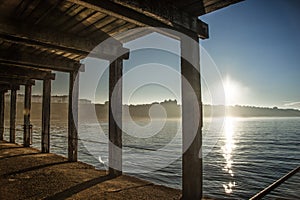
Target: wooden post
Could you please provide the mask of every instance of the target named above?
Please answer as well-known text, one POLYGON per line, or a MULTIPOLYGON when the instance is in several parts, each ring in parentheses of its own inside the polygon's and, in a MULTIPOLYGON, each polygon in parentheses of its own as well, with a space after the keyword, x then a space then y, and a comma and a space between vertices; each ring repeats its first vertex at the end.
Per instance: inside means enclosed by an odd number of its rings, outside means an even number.
POLYGON ((10 143, 15 143, 15 137, 16 129, 15 131, 16 111, 16 98, 17 90, 14 86, 11 90, 11 94, 10 109, 10 143))
POLYGON ((24 104, 24 128, 23 143, 24 147, 29 147, 31 143, 31 130, 30 132, 31 127, 30 120, 31 102, 31 96, 32 86, 30 85, 25 85, 25 89, 24 104))
POLYGON ((121 128, 122 120, 122 84, 121 82, 117 84, 118 81, 122 81, 123 59, 118 59, 110 64, 109 73, 109 174, 112 176, 118 176, 122 175, 122 126, 121 128), (113 99, 112 96, 113 92, 115 93, 113 99), (112 111, 112 106, 114 108, 112 111))
POLYGON ((43 80, 43 91, 42 110, 42 132, 41 145, 42 153, 49 153, 50 151, 50 115, 51 97, 51 79, 47 78, 43 80))
POLYGON ((195 199, 201 199, 202 197, 202 157, 201 153, 202 139, 202 111, 201 94, 200 71, 200 64, 199 43, 197 35, 195 33, 194 39, 182 37, 181 40, 181 63, 182 85, 182 112, 183 156, 182 168, 183 184, 182 199, 186 200, 195 199))
POLYGON ((4 119, 5 103, 5 91, 0 91, 0 140, 3 140, 4 138, 4 119))
POLYGON ((72 162, 76 162, 77 161, 78 141, 78 133, 77 129, 78 119, 78 105, 79 85, 79 74, 77 69, 76 71, 70 72, 69 89, 69 99, 68 120, 68 160, 72 162))

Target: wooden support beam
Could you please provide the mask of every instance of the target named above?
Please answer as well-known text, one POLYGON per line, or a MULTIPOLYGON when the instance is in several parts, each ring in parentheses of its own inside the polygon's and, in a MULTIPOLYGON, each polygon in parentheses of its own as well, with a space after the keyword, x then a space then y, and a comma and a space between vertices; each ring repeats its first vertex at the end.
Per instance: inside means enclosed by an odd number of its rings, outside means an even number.
POLYGON ((35 81, 30 79, 23 79, 15 78, 3 77, 1 74, 0 77, 0 84, 14 85, 34 85, 35 83, 35 81))
POLYGON ((200 57, 198 36, 197 38, 196 34, 193 38, 195 41, 189 38, 181 38, 181 62, 182 84, 182 124, 183 154, 182 173, 183 179, 182 183, 183 188, 182 190, 183 194, 182 199, 186 200, 195 199, 202 199, 202 184, 203 180, 202 173, 202 157, 201 153, 202 141, 202 109, 201 96, 200 73, 200 57))
POLYGON ((15 127, 16 119, 16 102, 17 88, 12 88, 11 91, 10 109, 10 143, 15 143, 15 135, 16 131, 15 127))
POLYGON ((3 77, 16 78, 27 79, 44 80, 45 78, 49 78, 53 80, 55 79, 55 74, 50 71, 41 70, 32 68, 20 67, 5 65, 0 65, 0 80, 2 76, 3 77))
MULTIPOLYGON (((53 29, 49 29, 35 25, 17 22, 7 19, 4 20, 0 20, 0 38, 5 41, 12 43, 21 44, 26 46, 30 46, 40 48, 46 48, 50 50, 59 51, 75 54, 84 57, 91 53, 91 51, 103 41, 110 36, 103 32, 103 37, 92 38, 80 37, 75 35, 62 32, 58 32, 53 29)), ((120 52, 118 51, 124 52, 129 51, 125 48, 113 48, 109 45, 101 50, 104 50, 95 56, 102 59, 114 57, 120 52), (106 50, 109 49, 109 51, 106 50)), ((120 47, 121 43, 115 40, 116 43, 119 43, 120 47)))
POLYGON ((69 99, 68 120, 68 161, 73 162, 77 161, 78 143, 78 129, 77 131, 78 125, 78 107, 79 87, 79 72, 77 71, 73 71, 75 72, 70 72, 69 87, 69 99))
POLYGON ((4 119, 5 102, 5 92, 6 91, 2 90, 0 92, 0 140, 3 140, 4 138, 4 121, 5 117, 4 119))
POLYGON ((24 124, 23 126, 24 130, 23 139, 23 143, 24 147, 29 147, 31 143, 31 125, 30 121, 31 103, 31 96, 32 86, 30 85, 25 85, 24 105, 24 112, 23 110, 24 116, 24 124))
POLYGON ((186 34, 190 36, 196 33, 198 37, 203 39, 208 38, 208 25, 197 18, 192 16, 176 7, 172 7, 164 1, 142 0, 144 1, 134 0, 127 1, 115 0, 103 0, 99 1, 95 0, 66 0, 68 1, 81 6, 116 17, 116 18, 125 20, 126 21, 142 27, 147 26, 168 28, 173 29, 186 34))
POLYGON ((109 174, 112 176, 118 176, 122 175, 122 126, 121 128, 122 122, 122 83, 117 81, 122 81, 123 61, 122 59, 118 59, 110 64, 109 73, 109 174))
POLYGON ((80 67, 79 63, 70 59, 60 56, 52 57, 54 56, 41 55, 37 56, 26 52, 8 51, 4 49, 0 49, 0 64, 3 64, 11 66, 30 67, 36 68, 39 69, 46 69, 58 71, 68 72, 76 70, 80 67))
POLYGON ((45 79, 43 82, 43 92, 42 111, 42 139, 41 143, 42 145, 41 150, 42 148, 42 153, 49 153, 50 151, 50 115, 51 97, 51 80, 49 79, 45 79))
POLYGON ((10 85, 5 83, 5 84, 0 83, 0 91, 3 92, 8 92, 6 91, 11 89, 11 86, 10 85))

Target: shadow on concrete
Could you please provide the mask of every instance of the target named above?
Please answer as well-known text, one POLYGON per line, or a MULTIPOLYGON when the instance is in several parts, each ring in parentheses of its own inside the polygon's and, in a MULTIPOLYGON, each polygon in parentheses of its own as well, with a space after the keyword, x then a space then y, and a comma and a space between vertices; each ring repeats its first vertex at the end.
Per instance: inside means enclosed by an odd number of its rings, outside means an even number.
POLYGON ((55 194, 53 196, 47 197, 46 196, 45 200, 52 200, 65 199, 72 196, 73 195, 87 189, 96 185, 100 183, 102 183, 108 180, 115 178, 115 176, 108 175, 104 175, 106 176, 103 176, 78 184, 63 191, 55 194))
POLYGON ((35 155, 39 155, 42 153, 37 152, 35 153, 21 154, 8 156, 4 157, 1 157, 0 160, 4 160, 7 159, 20 157, 27 156, 35 155))
POLYGON ((12 146, 10 147, 6 147, 0 148, 0 152, 2 150, 15 149, 23 149, 26 147, 20 146, 12 146))
POLYGON ((38 170, 44 168, 53 166, 62 164, 69 163, 68 161, 64 161, 62 162, 58 162, 52 163, 41 165, 35 166, 28 168, 23 169, 13 172, 8 173, 6 174, 1 175, 4 176, 4 177, 7 176, 15 175, 28 172, 31 171, 38 170))

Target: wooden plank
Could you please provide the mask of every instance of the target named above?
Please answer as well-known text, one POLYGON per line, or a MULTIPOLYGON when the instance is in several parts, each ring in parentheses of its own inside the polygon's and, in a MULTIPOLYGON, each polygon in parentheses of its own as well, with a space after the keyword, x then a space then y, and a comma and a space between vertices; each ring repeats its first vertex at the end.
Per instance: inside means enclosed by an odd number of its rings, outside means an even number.
POLYGON ((24 124, 23 129, 24 127, 23 143, 24 147, 29 147, 31 143, 31 136, 30 125, 31 127, 30 121, 31 103, 31 96, 32 86, 30 85, 25 85, 24 105, 24 112, 23 110, 24 116, 24 124))
POLYGON ((202 109, 201 96, 200 75, 199 44, 198 37, 195 35, 193 39, 187 38, 181 38, 181 62, 182 84, 182 122, 183 154, 182 173, 183 179, 182 184, 183 188, 182 190, 183 194, 182 199, 186 200, 193 199, 202 199, 202 184, 203 180, 202 173, 202 156, 200 152, 202 144, 202 109))
MULTIPOLYGON (((5 41, 18 44, 40 48, 42 47, 51 50, 57 50, 69 53, 83 56, 87 56, 90 52, 104 40, 110 36, 103 32, 103 37, 97 37, 93 38, 89 37, 79 37, 75 35, 57 31, 52 29, 37 26, 33 26, 32 24, 21 23, 7 19, 0 21, 0 38, 5 41)), ((105 59, 108 57, 116 56, 117 52, 109 51, 104 51, 97 55, 98 58, 105 59)))
POLYGON ((46 78, 46 77, 51 79, 54 80, 55 78, 55 74, 50 71, 41 70, 37 69, 20 67, 5 65, 0 65, 0 73, 3 78, 3 76, 7 77, 14 78, 31 79, 42 80, 46 78))
POLYGON ((4 121, 5 117, 4 119, 5 102, 5 91, 3 90, 1 91, 0 92, 0 140, 3 140, 4 136, 3 138, 4 134, 4 121))
POLYGON ((122 84, 118 83, 118 81, 122 81, 123 59, 118 59, 110 64, 109 73, 109 174, 112 176, 118 176, 122 175, 122 118, 122 84), (112 95, 114 91, 114 96, 112 95))
POLYGON ((133 0, 128 1, 114 0, 103 0, 99 1, 95 0, 66 0, 68 1, 102 13, 121 19, 134 24, 138 26, 144 26, 161 27, 173 29, 188 35, 192 35, 197 32, 197 36, 203 39, 208 38, 208 25, 200 20, 196 17, 191 16, 187 13, 175 7, 173 7, 161 1, 143 0, 145 1, 133 0))
POLYGON ((42 135, 41 148, 43 153, 49 153, 50 151, 50 115, 51 97, 51 80, 49 79, 45 79, 43 82, 43 91, 42 110, 42 135))
POLYGON ((175 27, 177 31, 181 32, 189 30, 197 34, 200 38, 204 39, 208 39, 208 25, 196 17, 198 16, 193 16, 188 12, 185 11, 180 7, 175 6, 175 4, 168 2, 164 1, 142 0, 112 0, 115 2, 130 8, 144 14, 172 27, 175 27))
POLYGON ((76 162, 77 161, 78 143, 78 133, 77 129, 78 121, 78 110, 79 80, 79 72, 77 71, 73 71, 75 72, 70 72, 69 87, 69 99, 68 120, 68 160, 72 162, 76 162))
POLYGON ((17 90, 18 89, 14 88, 12 90, 11 88, 11 93, 10 110, 10 143, 15 143, 15 135, 16 131, 15 127, 16 121, 16 96, 17 90))
POLYGON ((98 45, 101 40, 99 39, 89 39, 70 34, 59 32, 56 30, 42 27, 37 25, 27 24, 23 22, 21 23, 17 21, 13 21, 8 19, 2 19, 0 22, 0 38, 9 40, 11 36, 11 40, 15 40, 19 39, 18 42, 22 42, 30 44, 34 46, 42 46, 51 48, 56 49, 60 49, 67 52, 70 52, 87 55, 94 47, 98 45))

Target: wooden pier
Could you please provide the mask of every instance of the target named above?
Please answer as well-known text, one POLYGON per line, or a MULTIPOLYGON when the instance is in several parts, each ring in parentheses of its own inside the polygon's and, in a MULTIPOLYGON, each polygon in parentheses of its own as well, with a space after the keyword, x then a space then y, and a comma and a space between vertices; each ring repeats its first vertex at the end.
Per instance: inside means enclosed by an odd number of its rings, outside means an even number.
MULTIPOLYGON (((23 148, 14 148, 12 144, 1 143, 9 148, 1 148, 1 171, 2 175, 1 194, 14 199, 50 197, 60 191, 64 194, 73 192, 70 188, 75 187, 75 191, 85 182, 94 183, 107 177, 91 169, 93 175, 86 176, 86 172, 79 170, 85 165, 77 163, 78 140, 78 132, 76 128, 78 121, 79 72, 84 72, 84 67, 80 62, 92 52, 92 56, 109 61, 109 114, 109 168, 110 177, 122 175, 122 125, 116 123, 122 115, 122 87, 117 89, 116 99, 112 99, 112 93, 117 81, 122 81, 123 59, 130 59, 129 49, 123 47, 125 43, 154 32, 166 35, 180 41, 181 53, 181 74, 186 83, 182 83, 182 104, 183 162, 182 167, 183 173, 182 199, 202 199, 202 157, 199 153, 202 145, 202 109, 200 73, 200 56, 199 39, 208 39, 208 25, 198 17, 243 0, 162 0, 158 1, 148 0, 132 0, 128 1, 110 0, 5 0, 0 5, 0 140, 3 140, 4 121, 5 93, 10 92, 11 97, 10 106, 10 142, 15 143, 16 95, 21 86, 25 88, 24 103, 24 115, 23 148), (43 81, 42 123, 41 142, 42 153, 49 153, 50 145, 50 127, 51 83, 55 78, 54 70, 69 74, 68 145, 68 160, 52 154, 39 154, 33 155, 32 149, 27 149, 30 145, 30 128, 31 90, 36 80, 43 81), (93 49, 108 38, 112 39, 107 45, 94 51, 93 49), (54 162, 61 161, 59 167, 66 166, 65 170, 59 170, 55 164, 51 164, 51 158, 54 162), (111 105, 117 109, 118 116, 112 116, 111 105), (131 34, 125 34, 120 37, 116 38, 120 33, 135 29, 131 34), (134 28, 152 27, 148 30, 134 28), (12 150, 19 150, 15 156, 12 150), (65 161, 76 162, 71 164, 65 161), (41 170, 45 168, 54 170, 41 170), (27 150, 30 155, 25 155, 27 150)), ((136 188, 136 195, 140 195, 142 199, 147 199, 148 192, 152 190, 150 199, 155 199, 152 195, 159 195, 162 187, 152 186, 147 186, 148 190, 143 190, 142 182, 133 181, 124 175, 119 178, 136 188)), ((83 195, 88 195, 100 193, 111 187, 104 186, 115 179, 102 182, 99 191, 77 191, 83 195)), ((107 196, 121 194, 132 191, 123 185, 111 190, 119 192, 106 192, 107 196)), ((132 199, 128 195, 125 199, 132 199)), ((84 199, 94 198, 90 196, 84 199)))

